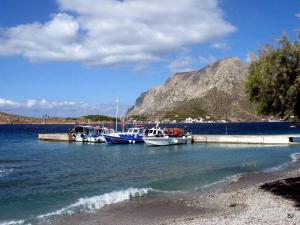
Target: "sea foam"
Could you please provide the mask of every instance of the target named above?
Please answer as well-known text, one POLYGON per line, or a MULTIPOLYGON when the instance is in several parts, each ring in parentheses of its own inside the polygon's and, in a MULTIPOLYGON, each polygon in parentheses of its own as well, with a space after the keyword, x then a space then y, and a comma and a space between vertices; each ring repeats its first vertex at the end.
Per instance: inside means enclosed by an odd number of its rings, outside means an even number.
POLYGON ((290 155, 290 159, 291 158, 293 163, 300 161, 300 152, 296 152, 298 153, 293 153, 290 155))
POLYGON ((128 200, 135 197, 139 197, 147 194, 150 192, 155 192, 155 190, 151 188, 128 188, 128 189, 106 193, 102 195, 78 199, 78 201, 66 207, 53 212, 38 216, 37 218, 39 219, 43 219, 49 217, 57 215, 70 215, 74 213, 79 211, 92 212, 103 207, 107 205, 113 204, 128 200))
POLYGON ((280 171, 282 171, 289 167, 290 163, 291 162, 287 162, 271 167, 267 168, 263 170, 261 171, 265 173, 270 173, 280 171))
POLYGON ((13 169, 0 169, 0 178, 3 177, 4 177, 8 175, 13 172, 13 169))
POLYGON ((232 183, 236 182, 241 178, 242 174, 235 174, 237 175, 228 176, 222 179, 215 182, 213 182, 203 186, 202 188, 205 189, 209 188, 216 185, 224 183, 232 183))
POLYGON ((1 222, 0 220, 0 225, 20 225, 24 224, 25 221, 23 220, 13 220, 11 221, 5 221, 1 222))

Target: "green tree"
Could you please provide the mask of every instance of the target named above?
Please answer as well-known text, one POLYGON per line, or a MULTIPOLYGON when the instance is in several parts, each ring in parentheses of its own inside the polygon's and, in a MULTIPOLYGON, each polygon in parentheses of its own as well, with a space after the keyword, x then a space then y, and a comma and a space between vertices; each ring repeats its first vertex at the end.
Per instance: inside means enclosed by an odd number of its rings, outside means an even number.
POLYGON ((248 79, 246 82, 246 92, 250 101, 254 103, 259 114, 271 115, 283 117, 287 118, 293 115, 300 118, 300 46, 297 41, 293 42, 289 40, 284 36, 279 42, 277 47, 270 46, 266 46, 260 51, 260 55, 258 59, 252 62, 249 68, 249 74, 248 79))

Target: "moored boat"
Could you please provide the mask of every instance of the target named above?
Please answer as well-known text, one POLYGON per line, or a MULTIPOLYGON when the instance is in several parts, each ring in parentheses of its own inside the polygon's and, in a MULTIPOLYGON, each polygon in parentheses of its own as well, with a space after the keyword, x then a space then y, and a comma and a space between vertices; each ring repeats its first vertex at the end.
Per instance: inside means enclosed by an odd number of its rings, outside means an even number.
POLYGON ((192 139, 190 135, 186 133, 183 129, 177 128, 161 129, 161 128, 157 126, 153 128, 150 128, 152 129, 146 131, 144 139, 144 141, 147 145, 154 146, 162 146, 173 145, 184 144, 189 143, 192 139))
POLYGON ((114 131, 108 129, 108 128, 96 126, 92 126, 86 125, 87 126, 81 125, 76 125, 74 129, 74 137, 75 141, 80 142, 102 143, 106 142, 103 136, 104 134, 108 134, 114 131))
POLYGON ((105 142, 109 144, 128 144, 143 143, 144 141, 144 130, 143 128, 135 127, 134 128, 130 128, 127 132, 120 132, 108 134, 104 134, 105 142))
POLYGON ((88 134, 87 141, 91 143, 105 143, 105 139, 103 135, 105 135, 115 132, 111 129, 109 129, 105 127, 101 127, 97 126, 90 129, 90 133, 88 134))

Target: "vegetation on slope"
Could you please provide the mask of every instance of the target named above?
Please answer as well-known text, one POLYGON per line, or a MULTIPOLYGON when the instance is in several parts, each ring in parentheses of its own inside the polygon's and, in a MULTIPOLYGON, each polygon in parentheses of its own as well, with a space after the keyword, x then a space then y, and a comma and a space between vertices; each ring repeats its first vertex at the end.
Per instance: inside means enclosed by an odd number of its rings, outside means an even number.
POLYGON ((189 117, 196 118, 202 117, 206 115, 206 112, 203 110, 199 101, 199 99, 193 99, 188 101, 187 101, 179 103, 179 104, 170 110, 165 113, 164 114, 163 118, 165 119, 181 121, 184 120, 189 117))
POLYGON ((183 120, 189 117, 196 118, 202 117, 204 119, 208 116, 210 120, 218 120, 223 119, 235 121, 246 121, 253 120, 253 118, 260 119, 262 118, 258 117, 254 117, 252 113, 254 111, 253 106, 249 103, 247 99, 242 96, 227 93, 223 91, 218 90, 217 88, 214 88, 208 91, 204 97, 195 99, 192 99, 178 104, 170 110, 164 113, 164 119, 168 119, 172 120, 174 119, 178 121, 183 120))
POLYGON ((83 116, 83 118, 89 120, 94 121, 107 122, 111 122, 115 121, 115 117, 111 117, 103 115, 86 115, 88 116, 83 116))

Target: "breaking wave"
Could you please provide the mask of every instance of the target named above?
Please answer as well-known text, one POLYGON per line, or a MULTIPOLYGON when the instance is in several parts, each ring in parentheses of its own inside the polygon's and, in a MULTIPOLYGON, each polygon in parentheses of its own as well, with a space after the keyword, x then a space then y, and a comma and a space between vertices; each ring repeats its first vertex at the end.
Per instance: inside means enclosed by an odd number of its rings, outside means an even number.
MULTIPOLYGON (((3 177, 7 176, 8 175, 13 172, 13 169, 0 169, 0 178, 3 177)), ((2 225, 1 222, 0 225, 2 225)))
POLYGON ((113 204, 132 199, 133 198, 142 196, 147 194, 150 192, 156 192, 156 190, 151 188, 129 188, 125 190, 124 190, 109 192, 111 193, 106 193, 102 195, 78 199, 78 201, 66 207, 53 212, 38 216, 37 218, 39 219, 43 219, 49 217, 57 215, 70 215, 74 213, 79 211, 92 212, 103 207, 107 205, 113 204))
POLYGON ((0 225, 20 225, 24 224, 25 221, 23 220, 13 220, 11 221, 5 221, 1 222, 0 220, 0 225))
POLYGON ((289 167, 290 163, 291 162, 286 162, 275 166, 264 169, 262 172, 266 173, 270 173, 280 171, 282 171, 289 167))
POLYGON ((300 161, 300 152, 296 152, 298 153, 293 153, 290 155, 290 159, 291 158, 293 163, 295 163, 299 161, 300 161))
POLYGON ((203 186, 202 188, 205 189, 209 188, 216 185, 226 183, 232 183, 236 182, 241 178, 242 174, 235 174, 237 175, 228 176, 218 181, 214 182, 208 184, 203 186))

